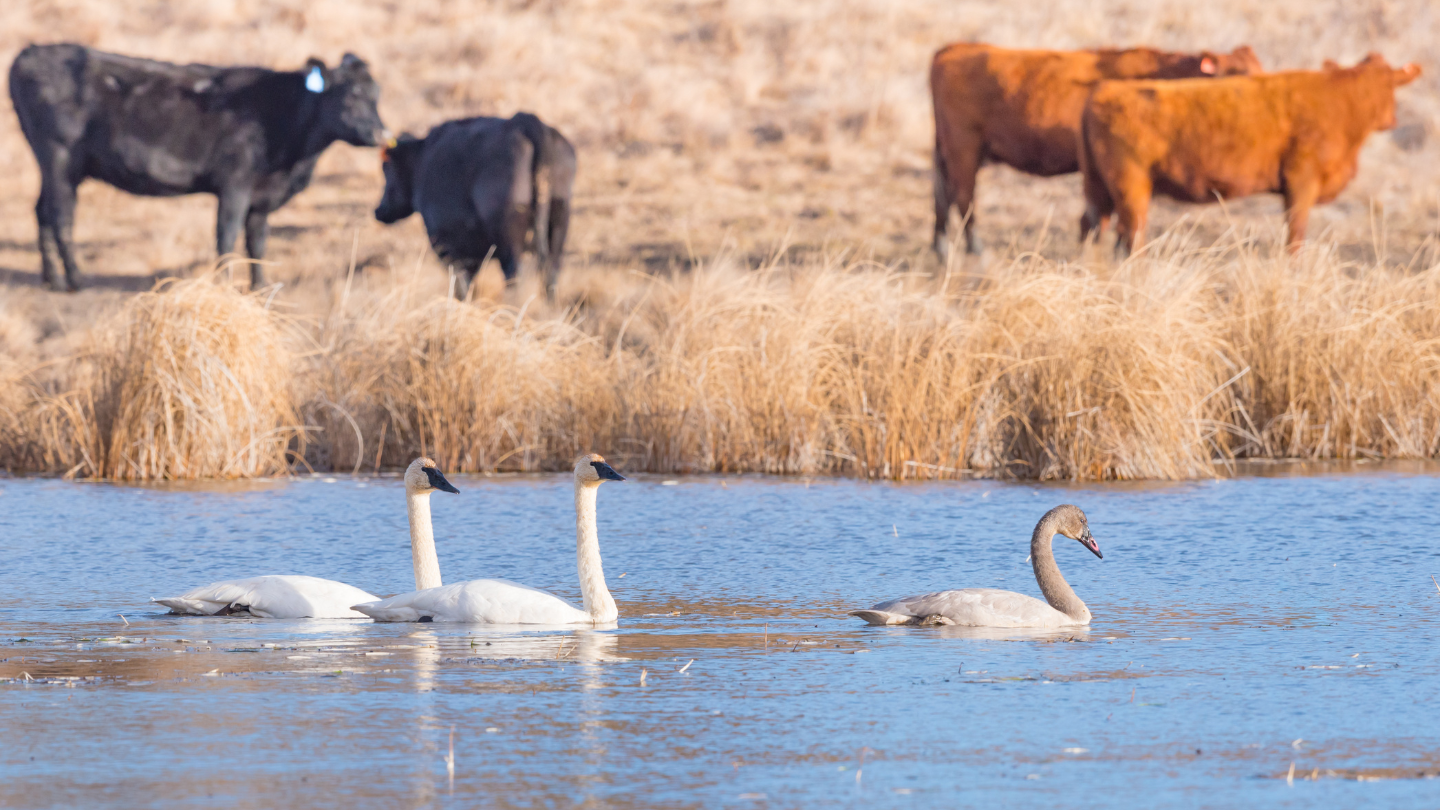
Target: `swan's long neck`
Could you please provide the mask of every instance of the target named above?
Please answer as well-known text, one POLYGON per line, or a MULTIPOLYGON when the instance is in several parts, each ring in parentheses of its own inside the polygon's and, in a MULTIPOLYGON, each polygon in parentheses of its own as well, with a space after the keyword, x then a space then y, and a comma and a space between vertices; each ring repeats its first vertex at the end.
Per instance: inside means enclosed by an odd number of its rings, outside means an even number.
POLYGON ((407 507, 411 538, 412 558, 416 590, 438 587, 442 584, 440 569, 434 541, 430 507, 430 492, 420 493, 407 492, 407 507))
POLYGON ((589 484, 577 480, 575 486, 577 552, 577 564, 585 612, 597 623, 615 622, 618 617, 618 610, 605 582, 599 546, 596 511, 599 483, 589 484))
POLYGON ((1092 617, 1085 604, 1076 594, 1062 575, 1054 559, 1052 548, 1053 537, 1057 532, 1058 518, 1048 513, 1035 528, 1031 543, 1031 557, 1035 576, 1048 604, 1071 618, 1086 622, 1092 617))

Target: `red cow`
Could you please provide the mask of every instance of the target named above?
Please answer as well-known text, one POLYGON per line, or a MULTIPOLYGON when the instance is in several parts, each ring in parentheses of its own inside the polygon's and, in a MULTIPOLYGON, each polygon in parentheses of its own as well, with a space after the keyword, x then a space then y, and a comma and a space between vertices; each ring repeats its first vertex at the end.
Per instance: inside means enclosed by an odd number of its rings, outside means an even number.
POLYGON ((1322 71, 1301 71, 1203 81, 1133 81, 1100 83, 1087 103, 1082 120, 1082 167, 1087 208, 1081 222, 1082 240, 1117 212, 1117 250, 1127 253, 1144 241, 1148 208, 1153 192, 1191 203, 1270 192, 1283 194, 1288 223, 1288 245, 1293 252, 1303 243, 1311 206, 1333 200, 1356 174, 1359 151, 1369 133, 1395 126, 1395 88, 1413 81, 1422 72, 1416 64, 1393 70, 1379 54, 1372 54, 1348 70, 1328 62, 1322 71))
POLYGON ((935 171, 935 249, 943 259, 947 248, 946 232, 951 205, 966 215, 965 232, 968 253, 979 253, 982 245, 974 233, 973 203, 976 174, 983 162, 1000 162, 1034 175, 1053 176, 1079 170, 1077 147, 1080 119, 1087 95, 1103 79, 1147 78, 1166 79, 1259 73, 1262 66, 1249 46, 1239 47, 1230 54, 1165 52, 1147 48, 1075 51, 1013 50, 982 44, 959 43, 942 48, 933 59, 930 77, 936 126, 935 171))

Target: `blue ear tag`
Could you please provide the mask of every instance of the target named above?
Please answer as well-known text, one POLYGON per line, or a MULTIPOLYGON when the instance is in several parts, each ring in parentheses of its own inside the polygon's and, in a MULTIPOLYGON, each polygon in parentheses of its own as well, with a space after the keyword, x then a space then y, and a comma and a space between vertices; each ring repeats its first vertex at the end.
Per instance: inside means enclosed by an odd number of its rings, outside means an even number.
POLYGON ((322 74, 320 68, 317 66, 311 68, 305 79, 305 86, 307 90, 313 93, 320 93, 324 91, 325 87, 325 82, 322 74))

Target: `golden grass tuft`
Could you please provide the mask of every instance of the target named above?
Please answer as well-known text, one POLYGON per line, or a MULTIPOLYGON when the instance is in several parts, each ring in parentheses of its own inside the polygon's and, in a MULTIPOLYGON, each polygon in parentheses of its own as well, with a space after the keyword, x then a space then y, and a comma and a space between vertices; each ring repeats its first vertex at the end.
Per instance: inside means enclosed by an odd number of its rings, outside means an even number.
POLYGON ((1237 406, 1244 410, 1230 419, 1233 451, 1244 456, 1323 458, 1433 458, 1440 454, 1440 265, 1414 272, 1405 269, 1351 268, 1322 258, 1300 269, 1278 268, 1251 261, 1236 276, 1230 340, 1240 348, 1252 374, 1237 384, 1237 406))
POLYGON ((169 284, 131 298, 116 318, 90 332, 80 353, 69 360, 62 391, 54 392, 28 374, 28 407, 13 409, 12 423, 38 434, 26 437, 29 450, 5 454, 11 462, 29 460, 44 469, 82 476, 125 480, 249 477, 288 472, 290 444, 304 447, 291 388, 293 361, 283 322, 266 308, 263 297, 243 294, 204 278, 169 284))
POLYGON ((337 469, 356 469, 366 465, 405 466, 416 454, 428 454, 449 470, 534 469, 547 467, 614 433, 605 426, 615 406, 612 386, 604 378, 605 358, 595 339, 562 320, 526 318, 524 312, 505 307, 473 305, 430 296, 410 305, 412 291, 403 287, 357 305, 358 315, 335 319, 328 327, 334 348, 313 360, 316 385, 308 413, 321 430, 323 452, 337 469))

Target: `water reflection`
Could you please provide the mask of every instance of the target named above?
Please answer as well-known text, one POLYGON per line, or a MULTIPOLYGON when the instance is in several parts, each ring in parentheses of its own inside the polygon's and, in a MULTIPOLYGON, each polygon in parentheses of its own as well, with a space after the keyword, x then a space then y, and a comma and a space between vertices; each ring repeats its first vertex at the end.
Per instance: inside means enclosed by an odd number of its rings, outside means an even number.
POLYGON ((874 627, 873 631, 884 633, 928 633, 940 638, 1000 641, 1084 642, 1090 640, 1090 629, 1082 626, 1063 628, 1006 628, 951 626, 907 627, 902 626, 874 627))

